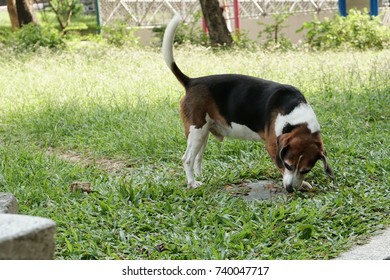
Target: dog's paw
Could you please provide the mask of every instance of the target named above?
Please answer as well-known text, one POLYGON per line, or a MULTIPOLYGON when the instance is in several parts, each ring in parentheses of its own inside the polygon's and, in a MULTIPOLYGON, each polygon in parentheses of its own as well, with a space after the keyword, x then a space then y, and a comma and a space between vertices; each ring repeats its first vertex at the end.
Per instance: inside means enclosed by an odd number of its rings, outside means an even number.
POLYGON ((298 188, 297 189, 297 190, 302 191, 310 191, 314 188, 308 183, 309 182, 303 181, 301 186, 298 188))
POLYGON ((197 188, 201 186, 202 184, 202 182, 198 181, 194 181, 188 184, 188 188, 197 188))

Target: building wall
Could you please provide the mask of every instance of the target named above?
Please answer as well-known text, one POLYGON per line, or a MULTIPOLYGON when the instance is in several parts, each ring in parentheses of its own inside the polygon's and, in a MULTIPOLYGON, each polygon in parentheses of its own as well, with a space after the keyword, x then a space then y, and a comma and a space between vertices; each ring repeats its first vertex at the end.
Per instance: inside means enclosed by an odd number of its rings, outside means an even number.
MULTIPOLYGON (((282 29, 281 33, 282 33, 289 39, 294 43, 297 43, 298 41, 303 39, 305 33, 301 32, 297 33, 296 31, 302 26, 304 22, 312 21, 314 17, 314 14, 295 14, 297 15, 290 16, 285 22, 286 27, 282 29)), ((240 19, 241 31, 243 34, 247 34, 248 38, 252 40, 259 40, 258 37, 259 32, 265 28, 257 22, 261 22, 266 24, 270 24, 274 22, 272 16, 264 16, 258 19, 240 19)), ((135 34, 140 37, 140 41, 142 45, 147 45, 151 44, 153 36, 152 28, 140 28, 135 34)), ((326 11, 315 15, 320 20, 324 19, 325 17, 332 18, 338 11, 326 11)), ((201 26, 201 22, 199 22, 199 27, 201 26)))
MULTIPOLYGON (((282 29, 281 33, 283 34, 294 43, 296 43, 304 38, 304 32, 295 32, 306 22, 314 20, 314 14, 296 14, 288 18, 283 25, 287 26, 282 29)), ((244 32, 248 32, 248 37, 253 40, 257 40, 257 37, 260 31, 263 31, 264 27, 257 23, 260 22, 267 24, 272 24, 274 21, 272 16, 265 16, 258 19, 245 19, 241 20, 241 30, 244 32)), ((324 19, 325 17, 332 18, 338 11, 326 11, 315 15, 320 20, 324 19)))
POLYGON ((363 8, 368 8, 366 9, 370 10, 370 0, 346 0, 346 3, 347 11, 354 8, 361 10, 365 9, 363 8))

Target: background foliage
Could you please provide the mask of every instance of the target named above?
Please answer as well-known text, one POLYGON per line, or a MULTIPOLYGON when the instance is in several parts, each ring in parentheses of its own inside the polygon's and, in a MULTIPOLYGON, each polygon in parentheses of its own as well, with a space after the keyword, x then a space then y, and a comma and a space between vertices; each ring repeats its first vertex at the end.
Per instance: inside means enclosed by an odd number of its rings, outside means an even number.
MULTIPOLYGON (((298 31, 305 33, 304 44, 292 44, 291 40, 283 33, 289 14, 274 15, 274 23, 264 25, 264 30, 259 33, 260 42, 252 40, 245 33, 233 34, 235 48, 240 48, 254 51, 263 50, 273 51, 302 50, 308 47, 312 50, 335 50, 356 49, 360 50, 375 49, 379 50, 389 48, 390 44, 390 28, 382 25, 380 17, 370 17, 367 13, 351 10, 348 17, 336 15, 331 19, 327 18, 321 21, 315 18, 313 21, 304 23, 298 31)), ((33 27, 28 25, 16 34, 12 34, 10 27, 0 27, 0 44, 13 47, 18 50, 23 46, 34 50, 37 46, 55 49, 61 49, 66 46, 68 41, 81 40, 92 41, 112 45, 118 47, 133 46, 139 43, 136 33, 136 28, 129 28, 121 22, 109 27, 103 28, 103 39, 96 35, 97 28, 95 16, 78 15, 77 9, 70 24, 64 30, 57 22, 55 13, 46 10, 38 14, 42 27, 33 27), (55 28, 61 31, 55 33, 55 28)), ((198 13, 193 23, 182 24, 177 31, 175 38, 177 44, 187 44, 208 46, 208 39, 206 35, 198 24, 202 14, 198 13)), ((155 45, 160 46, 165 27, 154 28, 155 45)))
POLYGON ((383 26, 379 17, 371 17, 368 13, 364 13, 354 10, 350 10, 348 17, 343 17, 339 15, 335 15, 332 19, 327 18, 322 21, 314 20, 311 22, 306 22, 300 30, 307 30, 306 41, 310 46, 312 48, 318 50, 341 49, 356 49, 360 50, 389 48, 390 44, 390 30, 388 26, 383 26))

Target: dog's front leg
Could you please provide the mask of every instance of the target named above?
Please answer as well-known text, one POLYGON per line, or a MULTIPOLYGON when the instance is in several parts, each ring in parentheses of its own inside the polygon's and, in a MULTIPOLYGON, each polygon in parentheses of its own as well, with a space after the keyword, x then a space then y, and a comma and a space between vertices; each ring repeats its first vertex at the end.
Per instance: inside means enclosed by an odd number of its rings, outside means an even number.
POLYGON ((302 191, 310 191, 314 188, 308 183, 309 182, 303 181, 301 186, 297 188, 297 190, 302 191))
POLYGON ((201 170, 201 162, 203 157, 203 153, 207 143, 209 132, 207 123, 201 128, 196 128, 195 126, 191 126, 189 130, 189 134, 187 140, 187 146, 186 151, 182 159, 184 169, 186 174, 188 186, 190 188, 194 188, 199 187, 202 183, 195 180, 194 170, 194 166, 196 162, 195 170, 196 174, 200 176, 201 170))

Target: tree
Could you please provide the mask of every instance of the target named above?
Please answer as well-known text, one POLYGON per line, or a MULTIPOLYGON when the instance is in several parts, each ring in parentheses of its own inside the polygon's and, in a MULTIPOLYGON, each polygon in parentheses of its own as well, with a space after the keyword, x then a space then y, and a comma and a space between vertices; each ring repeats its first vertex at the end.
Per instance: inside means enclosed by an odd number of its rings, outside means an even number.
POLYGON ((231 46, 233 42, 232 37, 226 25, 225 20, 223 16, 223 12, 219 4, 219 0, 200 0, 200 3, 202 11, 208 30, 210 41, 211 46, 231 46))
POLYGON ((31 23, 37 24, 37 20, 34 11, 33 12, 32 1, 30 0, 7 0, 7 7, 9 14, 12 27, 15 30, 19 28, 23 25, 31 23))
POLYGON ((11 25, 14 31, 20 27, 19 24, 18 16, 17 15, 16 4, 15 0, 7 0, 7 8, 9 15, 11 23, 11 25))
POLYGON ((79 14, 83 11, 83 6, 80 2, 79 0, 49 0, 49 5, 52 10, 55 14, 60 27, 61 31, 65 33, 70 24, 72 16, 79 14))
POLYGON ((262 38, 265 34, 265 39, 264 48, 275 48, 287 50, 287 49, 291 49, 293 45, 292 42, 281 33, 282 29, 289 26, 285 25, 284 24, 288 17, 289 17, 293 14, 289 13, 283 13, 281 14, 275 14, 273 17, 274 23, 269 24, 258 22, 258 24, 264 26, 264 30, 259 32, 258 38, 262 38))

